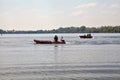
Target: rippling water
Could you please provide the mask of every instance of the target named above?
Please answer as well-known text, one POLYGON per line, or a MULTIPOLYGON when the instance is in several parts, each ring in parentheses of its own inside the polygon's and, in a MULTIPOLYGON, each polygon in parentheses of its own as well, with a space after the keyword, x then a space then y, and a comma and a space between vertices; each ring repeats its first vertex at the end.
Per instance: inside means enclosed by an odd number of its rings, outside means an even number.
POLYGON ((100 34, 91 34, 93 35, 93 39, 80 39, 79 36, 84 34, 57 34, 59 37, 59 39, 62 35, 66 41, 66 44, 34 44, 33 39, 49 40, 53 40, 53 38, 55 34, 4 34, 4 35, 0 37, 0 80, 120 80, 120 33, 110 34, 98 33, 100 34))

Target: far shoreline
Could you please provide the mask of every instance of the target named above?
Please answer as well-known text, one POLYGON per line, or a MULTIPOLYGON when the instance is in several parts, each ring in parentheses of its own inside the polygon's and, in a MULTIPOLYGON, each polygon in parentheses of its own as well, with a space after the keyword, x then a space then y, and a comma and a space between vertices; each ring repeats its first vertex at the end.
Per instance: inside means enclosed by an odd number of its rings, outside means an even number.
POLYGON ((4 30, 0 29, 0 33, 1 35, 4 34, 38 34, 43 33, 41 34, 48 33, 120 33, 120 26, 107 26, 97 27, 93 27, 89 28, 91 27, 82 26, 80 27, 64 27, 66 28, 61 27, 57 29, 47 30, 13 30, 15 29, 11 30, 4 30))

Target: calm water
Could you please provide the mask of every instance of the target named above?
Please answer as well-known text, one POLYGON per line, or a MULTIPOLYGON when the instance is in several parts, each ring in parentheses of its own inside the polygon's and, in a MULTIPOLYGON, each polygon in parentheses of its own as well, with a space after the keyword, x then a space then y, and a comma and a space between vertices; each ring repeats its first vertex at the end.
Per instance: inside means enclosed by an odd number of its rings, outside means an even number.
POLYGON ((101 33, 97 34, 91 34, 95 37, 92 39, 80 39, 79 36, 83 34, 57 34, 59 37, 59 39, 62 35, 66 41, 66 44, 34 44, 33 39, 49 40, 53 40, 53 38, 55 34, 5 34, 1 36, 0 37, 0 80, 120 80, 120 33, 115 34, 117 33, 112 34, 110 33, 103 34, 105 33, 101 33))

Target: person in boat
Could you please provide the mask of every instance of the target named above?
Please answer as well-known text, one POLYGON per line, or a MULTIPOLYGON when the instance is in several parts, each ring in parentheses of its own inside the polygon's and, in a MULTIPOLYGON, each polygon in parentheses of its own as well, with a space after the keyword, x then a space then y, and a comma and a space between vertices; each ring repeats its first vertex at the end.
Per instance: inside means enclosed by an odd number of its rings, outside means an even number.
POLYGON ((88 37, 91 37, 91 34, 87 34, 88 37))
POLYGON ((54 41, 57 42, 58 42, 58 36, 56 34, 54 37, 54 41))
POLYGON ((65 42, 65 40, 63 40, 63 35, 61 38, 62 43, 63 42, 65 42))

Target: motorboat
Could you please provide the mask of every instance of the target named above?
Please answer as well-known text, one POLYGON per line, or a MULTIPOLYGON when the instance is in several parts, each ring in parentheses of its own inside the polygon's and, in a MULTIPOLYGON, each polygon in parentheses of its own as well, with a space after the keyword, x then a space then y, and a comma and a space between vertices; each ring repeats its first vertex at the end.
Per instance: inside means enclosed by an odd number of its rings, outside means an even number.
POLYGON ((34 42, 37 44, 65 44, 65 40, 57 41, 56 43, 56 41, 44 40, 38 40, 34 39, 34 42))
POLYGON ((84 35, 78 36, 81 38, 92 38, 94 37, 90 34, 86 34, 88 35, 84 35))

